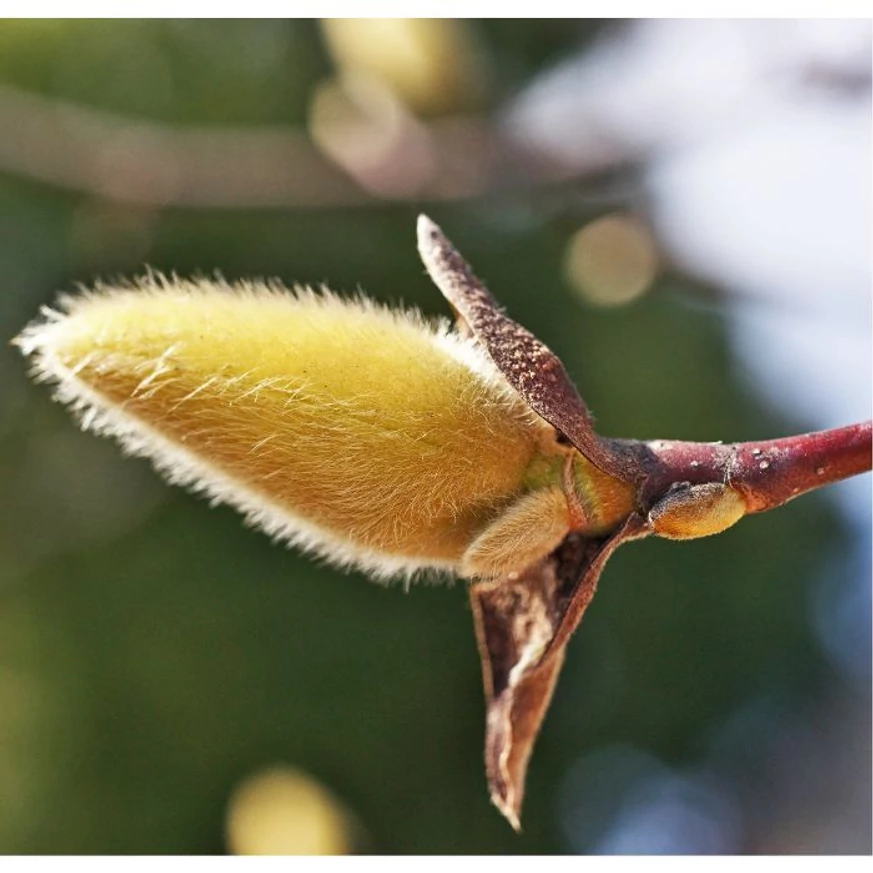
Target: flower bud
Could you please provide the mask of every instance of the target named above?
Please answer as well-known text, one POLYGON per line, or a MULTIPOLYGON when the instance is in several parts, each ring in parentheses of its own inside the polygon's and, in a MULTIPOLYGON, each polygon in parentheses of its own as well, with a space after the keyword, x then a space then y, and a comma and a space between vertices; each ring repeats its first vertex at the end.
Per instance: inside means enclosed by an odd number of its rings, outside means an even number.
MULTIPOLYGON (((116 437, 129 453, 148 456, 167 479, 239 508, 253 525, 344 565, 358 565, 382 577, 427 568, 457 570, 467 548, 494 519, 530 490, 559 484, 567 448, 557 445, 552 428, 531 412, 473 343, 443 325, 429 326, 417 313, 390 311, 364 299, 344 300, 330 293, 247 282, 233 287, 217 281, 186 281, 150 276, 127 288, 106 287, 62 301, 60 313, 49 310, 16 341, 33 358, 36 377, 57 383, 57 397, 78 411, 83 427, 116 437)), ((550 547, 561 538, 555 531, 546 538, 550 547)))

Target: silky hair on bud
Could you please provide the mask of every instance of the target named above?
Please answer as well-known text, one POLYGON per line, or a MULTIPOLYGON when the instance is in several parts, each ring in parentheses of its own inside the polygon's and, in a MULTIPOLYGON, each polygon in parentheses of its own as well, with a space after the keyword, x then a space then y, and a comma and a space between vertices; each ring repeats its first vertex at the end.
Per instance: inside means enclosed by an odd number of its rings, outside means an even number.
POLYGON ((287 289, 277 283, 169 279, 153 273, 125 287, 100 284, 91 292, 61 298, 58 309, 46 309, 15 341, 31 360, 35 378, 55 384, 55 397, 75 412, 83 428, 115 438, 128 453, 147 457, 167 480, 239 509, 251 525, 340 566, 361 568, 377 578, 408 577, 422 570, 458 572, 468 547, 496 517, 530 489, 528 469, 558 455, 551 428, 528 409, 471 339, 460 336, 444 320, 431 325, 418 312, 387 309, 365 298, 344 299, 327 290, 287 289))
POLYGON ((497 577, 521 570, 550 553, 563 540, 571 526, 570 513, 566 496, 560 488, 552 487, 529 492, 509 507, 475 539, 463 556, 461 570, 465 576, 489 578, 497 577))

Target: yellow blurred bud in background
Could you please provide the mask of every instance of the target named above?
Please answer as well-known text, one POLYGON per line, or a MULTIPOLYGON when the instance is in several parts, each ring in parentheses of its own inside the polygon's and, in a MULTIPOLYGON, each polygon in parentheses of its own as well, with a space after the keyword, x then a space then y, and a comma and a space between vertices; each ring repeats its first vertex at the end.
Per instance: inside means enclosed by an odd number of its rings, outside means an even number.
POLYGON ((288 767, 276 766, 251 776, 235 789, 228 804, 226 827, 228 850, 236 855, 349 855, 354 849, 359 826, 346 808, 320 783, 302 771, 288 767))
POLYGON ((484 64, 468 24, 462 20, 396 18, 348 19, 321 19, 321 26, 327 47, 335 63, 344 77, 364 76, 378 79, 412 109, 423 114, 435 114, 468 108, 477 103, 484 90, 484 64))

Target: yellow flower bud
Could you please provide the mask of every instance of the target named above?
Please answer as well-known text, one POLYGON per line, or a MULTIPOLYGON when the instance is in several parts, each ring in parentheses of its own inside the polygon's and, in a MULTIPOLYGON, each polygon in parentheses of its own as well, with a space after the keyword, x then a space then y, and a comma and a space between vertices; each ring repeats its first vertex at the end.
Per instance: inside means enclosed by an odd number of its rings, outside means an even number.
MULTIPOLYGON (((60 312, 49 311, 16 340, 33 357, 37 377, 57 383, 57 396, 78 411, 84 427, 116 437, 130 453, 148 456, 167 478, 240 509, 250 522, 278 538, 304 547, 343 565, 356 565, 382 577, 427 568, 457 570, 468 547, 495 518, 530 490, 559 484, 568 448, 557 445, 552 428, 531 412, 474 343, 441 324, 431 327, 416 313, 390 311, 364 299, 344 300, 330 293, 246 283, 233 287, 215 281, 179 281, 150 276, 127 288, 101 287, 86 296, 64 298, 60 312)), ((540 557, 560 539, 556 530, 542 539, 545 551, 520 547, 520 557, 540 557)))

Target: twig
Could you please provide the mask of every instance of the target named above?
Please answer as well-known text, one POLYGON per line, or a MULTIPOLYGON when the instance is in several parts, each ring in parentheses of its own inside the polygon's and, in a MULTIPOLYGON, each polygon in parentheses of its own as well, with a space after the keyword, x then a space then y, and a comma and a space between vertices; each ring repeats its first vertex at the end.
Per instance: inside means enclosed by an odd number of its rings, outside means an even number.
POLYGON ((404 140, 403 148, 388 150, 371 174, 385 178, 385 195, 367 190, 319 151, 304 130, 287 127, 236 128, 232 127, 178 127, 133 119, 64 102, 0 85, 0 170, 75 191, 155 207, 205 208, 328 207, 368 205, 381 200, 403 202, 424 199, 442 201, 465 200, 496 189, 527 188, 557 183, 579 175, 512 144, 483 119, 476 117, 444 118, 427 125, 417 124, 423 135, 404 140))

